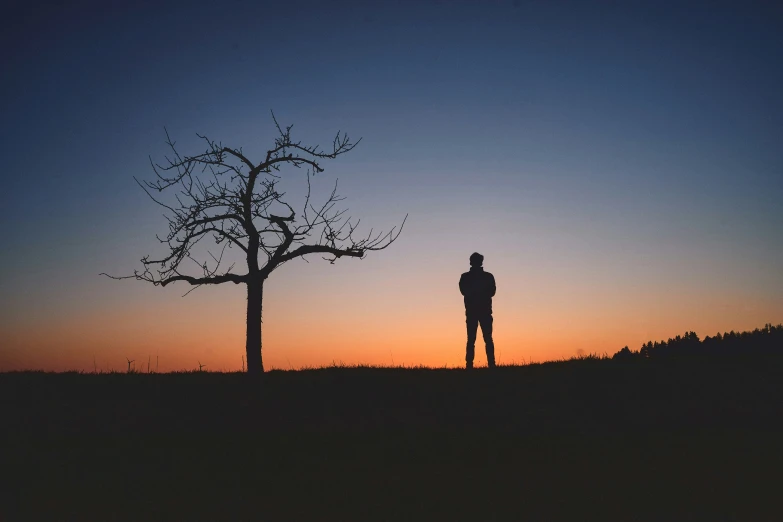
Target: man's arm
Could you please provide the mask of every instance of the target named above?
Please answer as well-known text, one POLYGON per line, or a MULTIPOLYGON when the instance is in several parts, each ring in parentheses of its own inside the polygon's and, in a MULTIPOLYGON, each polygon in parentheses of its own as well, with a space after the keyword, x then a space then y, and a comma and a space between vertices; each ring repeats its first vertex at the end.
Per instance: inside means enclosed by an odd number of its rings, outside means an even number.
POLYGON ((490 295, 490 297, 494 297, 494 296, 496 292, 496 285, 494 277, 491 273, 489 278, 491 282, 490 295))
POLYGON ((459 288, 462 295, 465 296, 466 289, 465 286, 465 274, 462 274, 460 278, 459 284, 459 288))

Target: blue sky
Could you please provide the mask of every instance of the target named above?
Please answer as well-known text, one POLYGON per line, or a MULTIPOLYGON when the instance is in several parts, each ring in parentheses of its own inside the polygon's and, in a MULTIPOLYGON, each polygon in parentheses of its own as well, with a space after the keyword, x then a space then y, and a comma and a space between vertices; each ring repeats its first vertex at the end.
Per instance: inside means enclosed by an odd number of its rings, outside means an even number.
MULTIPOLYGON (((372 226, 390 228, 408 212, 409 222, 400 242, 371 262, 337 275, 307 264, 286 270, 290 286, 306 280, 309 291, 336 277, 347 285, 375 276, 387 281, 431 280, 430 271, 460 271, 472 251, 481 249, 525 297, 569 278, 629 292, 668 285, 709 302, 718 289, 748 295, 760 323, 781 320, 783 281, 779 260, 783 254, 783 66, 782 10, 773 3, 516 2, 336 2, 137 4, 75 2, 56 7, 13 4, 2 22, 3 74, 0 83, 0 152, 3 156, 0 228, 6 248, 0 259, 0 303, 6 331, 25 318, 86 313, 74 301, 108 307, 141 298, 141 291, 96 277, 100 271, 131 272, 142 255, 155 252, 154 234, 166 225, 131 177, 150 178, 148 156, 163 160, 164 125, 185 151, 199 147, 196 131, 260 155, 273 137, 270 109, 305 141, 327 143, 338 129, 364 139, 357 149, 327 167, 324 188, 337 176, 353 212, 372 226)), ((665 322, 640 329, 632 338, 678 332, 679 325, 665 322)), ((709 326, 737 328, 718 313, 709 326)))

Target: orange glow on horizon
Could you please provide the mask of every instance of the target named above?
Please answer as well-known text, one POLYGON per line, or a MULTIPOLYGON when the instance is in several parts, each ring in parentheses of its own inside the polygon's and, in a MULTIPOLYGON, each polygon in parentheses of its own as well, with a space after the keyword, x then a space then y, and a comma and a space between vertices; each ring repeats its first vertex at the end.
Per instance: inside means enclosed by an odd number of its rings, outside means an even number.
MULTIPOLYGON (((135 368, 164 371, 191 370, 204 363, 207 370, 240 370, 244 353, 244 300, 234 295, 230 307, 218 315, 198 301, 175 301, 171 304, 125 307, 121 310, 93 310, 92 314, 52 320, 38 325, 19 323, 0 330, 0 342, 4 348, 0 362, 1 370, 42 369, 52 371, 82 370, 123 371, 127 368, 126 357, 135 361, 135 368)), ((265 369, 295 369, 336 364, 358 365, 457 367, 464 366, 464 318, 459 298, 437 313, 423 313, 438 308, 426 306, 380 310, 359 302, 328 308, 328 296, 314 300, 297 315, 295 302, 281 302, 265 311, 263 333, 265 369)), ((695 309, 686 299, 667 307, 653 306, 643 314, 619 302, 560 316, 544 305, 537 309, 501 296, 495 299, 495 333, 496 355, 499 364, 539 362, 592 353, 611 355, 627 344, 634 351, 645 341, 666 339, 693 329, 702 337, 730 330, 750 330, 783 317, 782 303, 748 299, 716 300, 710 308, 695 309)), ((480 334, 476 347, 476 364, 481 367, 486 361, 480 334)))

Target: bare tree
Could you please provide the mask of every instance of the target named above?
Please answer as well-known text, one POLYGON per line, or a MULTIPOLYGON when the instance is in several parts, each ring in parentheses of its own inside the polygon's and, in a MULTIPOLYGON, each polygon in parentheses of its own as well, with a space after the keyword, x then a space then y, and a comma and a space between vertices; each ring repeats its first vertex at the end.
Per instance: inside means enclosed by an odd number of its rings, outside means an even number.
POLYGON ((157 177, 154 181, 137 182, 152 200, 167 210, 168 234, 157 239, 168 247, 168 254, 158 259, 141 258, 143 270, 136 270, 132 276, 117 277, 103 274, 113 279, 135 279, 162 286, 181 281, 194 286, 188 293, 201 285, 227 283, 247 285, 247 316, 246 353, 248 374, 263 374, 261 326, 264 282, 276 268, 296 258, 318 254, 332 263, 342 256, 362 258, 369 252, 385 249, 399 237, 405 222, 385 233, 357 235, 357 222, 346 216, 347 209, 336 209, 337 204, 344 199, 337 194, 337 183, 323 203, 315 205, 311 197, 311 177, 324 171, 321 163, 352 150, 362 140, 352 143, 346 134, 338 132, 333 141, 331 150, 325 151, 318 146, 306 146, 291 137, 292 125, 283 129, 272 114, 278 134, 262 162, 253 163, 240 149, 230 148, 198 134, 207 146, 205 152, 191 156, 181 156, 166 131, 167 143, 172 153, 164 167, 149 160, 157 177), (277 188, 283 165, 306 169, 307 189, 302 210, 298 215, 277 188), (240 249, 240 255, 246 262, 246 273, 236 273, 224 260, 227 249, 240 249), (217 249, 214 253, 207 249, 208 260, 196 260, 194 247, 205 238, 212 238, 217 249), (154 194, 176 189, 176 204, 165 204, 154 194), (187 272, 188 261, 196 274, 187 272))

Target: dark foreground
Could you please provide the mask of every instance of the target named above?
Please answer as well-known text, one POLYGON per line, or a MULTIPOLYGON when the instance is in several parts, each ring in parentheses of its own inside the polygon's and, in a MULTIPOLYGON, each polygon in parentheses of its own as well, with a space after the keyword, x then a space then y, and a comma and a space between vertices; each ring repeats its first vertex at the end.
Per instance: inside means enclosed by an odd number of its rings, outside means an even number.
POLYGON ((111 374, 97 375, 22 373, 0 375, 2 497, 0 520, 597 520, 783 520, 780 498, 783 481, 783 357, 747 360, 719 358, 664 363, 588 360, 467 372, 456 370, 335 369, 270 373, 259 383, 239 374, 111 374))

